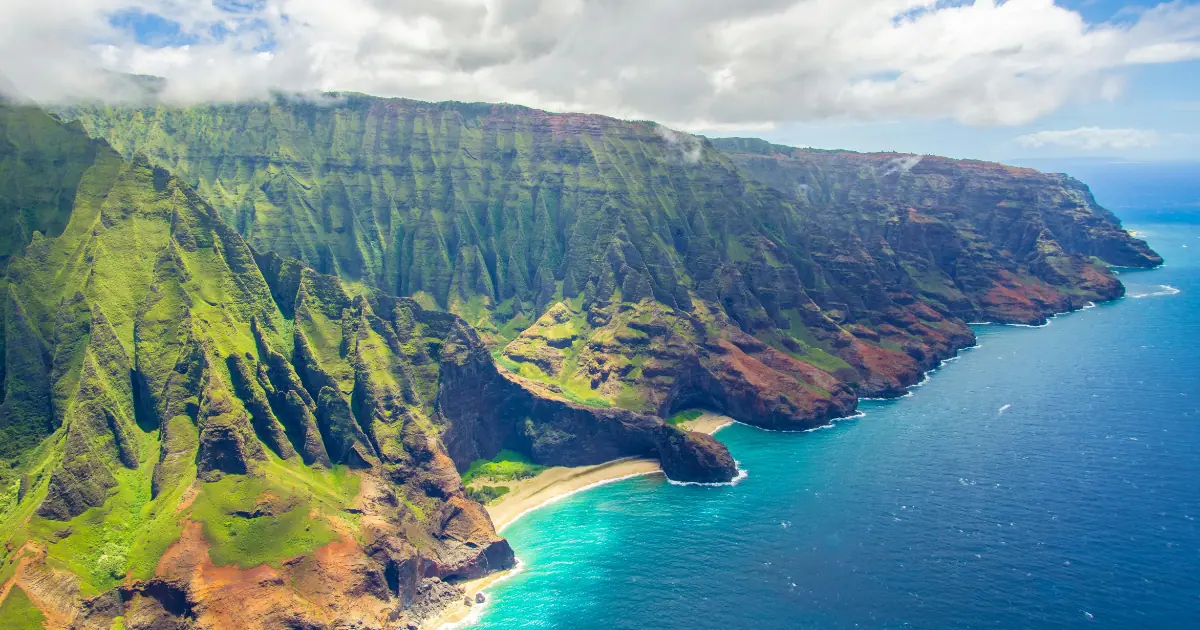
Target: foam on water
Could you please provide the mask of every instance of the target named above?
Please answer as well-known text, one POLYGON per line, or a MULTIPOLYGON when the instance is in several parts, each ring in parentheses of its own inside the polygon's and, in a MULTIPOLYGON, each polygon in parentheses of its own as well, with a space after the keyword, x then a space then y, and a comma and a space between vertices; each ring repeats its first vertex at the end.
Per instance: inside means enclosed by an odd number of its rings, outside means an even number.
POLYGON ((1135 299, 1140 299, 1149 297, 1170 296, 1179 294, 1181 290, 1175 287, 1165 284, 1159 285, 1160 291, 1140 293, 1126 296, 1135 299))
POLYGON ((727 482, 700 482, 678 481, 667 478, 668 484, 676 486, 690 486, 713 487, 730 487, 735 486, 748 477, 748 471, 740 467, 735 459, 735 466, 737 466, 737 475, 731 480, 727 482))
POLYGON ((853 414, 846 416, 831 419, 828 423, 814 427, 802 429, 786 429, 768 428, 749 424, 738 421, 733 421, 722 426, 729 426, 729 424, 739 424, 753 429, 770 433, 808 433, 835 428, 835 423, 863 418, 868 414, 861 410, 856 410, 853 414))
POLYGON ((727 422, 716 427, 712 430, 711 435, 714 435, 724 429, 734 424, 733 419, 727 422))

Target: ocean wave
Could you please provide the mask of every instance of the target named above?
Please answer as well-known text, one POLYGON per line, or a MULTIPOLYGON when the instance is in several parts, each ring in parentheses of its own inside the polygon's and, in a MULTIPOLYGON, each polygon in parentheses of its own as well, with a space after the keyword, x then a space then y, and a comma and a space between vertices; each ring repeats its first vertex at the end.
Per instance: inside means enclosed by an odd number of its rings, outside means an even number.
POLYGON ((889 402, 896 401, 900 399, 913 397, 914 393, 906 389, 905 393, 896 396, 884 397, 863 397, 859 398, 860 401, 879 402, 889 402))
POLYGON ((1160 290, 1159 291, 1136 294, 1129 295, 1128 297, 1135 299, 1140 299, 1148 297, 1169 296, 1181 293, 1181 290, 1172 286, 1163 284, 1165 285, 1159 285, 1160 290))
POLYGON ((730 421, 716 427, 711 431, 710 435, 714 435, 718 432, 736 423, 732 419, 730 421))
MULTIPOLYGON (((854 414, 831 419, 829 423, 815 427, 803 429, 775 429, 758 426, 738 421, 734 421, 735 423, 750 427, 762 431, 776 433, 809 433, 822 430, 835 428, 835 423, 847 420, 854 420, 866 417, 867 413, 857 409, 854 414)), ((889 399, 877 399, 880 400, 891 400, 889 399)), ((863 401, 868 399, 859 399, 863 401)))
POLYGON ((1005 326, 1031 328, 1041 328, 1049 326, 1051 320, 1062 314, 1061 313, 1050 316, 1045 323, 1036 325, 1017 323, 991 322, 990 321, 970 322, 966 325, 973 326, 1005 326))
POLYGON ((1078 309, 1053 314, 1048 316, 1045 322, 1038 324, 1010 323, 985 321, 975 322, 969 322, 967 326, 1003 326, 1025 328, 1044 328, 1049 326, 1053 320, 1065 315, 1080 311, 1089 309, 1098 306, 1093 302, 1089 302, 1078 309))
MULTIPOLYGON (((955 355, 940 360, 938 364, 923 372, 921 381, 905 387, 905 393, 898 396, 884 397, 860 397, 859 401, 883 402, 894 401, 903 398, 908 398, 914 395, 913 389, 918 388, 926 384, 932 377, 933 373, 943 368, 948 364, 956 361, 962 358, 962 353, 971 350, 981 349, 984 345, 977 342, 973 345, 964 347, 959 349, 955 355)), ((817 427, 820 428, 829 428, 827 427, 817 427)))
MULTIPOLYGON (((715 487, 735 486, 748 477, 748 471, 738 466, 737 467, 738 475, 728 482, 698 482, 678 481, 667 478, 667 482, 672 485, 679 486, 692 486, 715 487)), ((735 459, 735 466, 739 463, 735 459)))

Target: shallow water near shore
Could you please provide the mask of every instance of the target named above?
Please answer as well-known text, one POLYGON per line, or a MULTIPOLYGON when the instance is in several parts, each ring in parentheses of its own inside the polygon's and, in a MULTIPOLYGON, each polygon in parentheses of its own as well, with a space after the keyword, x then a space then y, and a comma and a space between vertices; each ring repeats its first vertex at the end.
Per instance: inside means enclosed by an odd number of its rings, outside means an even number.
POLYGON ((717 433, 750 476, 735 487, 670 486, 661 476, 635 478, 589 490, 524 516, 504 531, 523 563, 523 571, 494 589, 477 628, 716 628, 1075 627, 1195 627, 1200 617, 1200 335, 1200 223, 1150 224, 1122 211, 1129 228, 1138 230, 1168 260, 1164 269, 1121 272, 1130 297, 1056 318, 1044 328, 979 326, 979 347, 966 351, 905 398, 861 403, 865 416, 810 433, 772 433, 737 424, 717 433))

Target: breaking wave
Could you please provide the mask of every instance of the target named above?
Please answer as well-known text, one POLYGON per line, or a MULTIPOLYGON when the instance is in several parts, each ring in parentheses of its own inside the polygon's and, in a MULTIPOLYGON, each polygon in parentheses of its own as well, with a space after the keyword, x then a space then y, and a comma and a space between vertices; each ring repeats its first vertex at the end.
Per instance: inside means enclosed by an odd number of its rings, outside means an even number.
POLYGON ((1127 296, 1134 299, 1140 299, 1148 297, 1166 296, 1175 295, 1181 293, 1180 289, 1167 285, 1159 285, 1159 291, 1134 294, 1127 296))
MULTIPOLYGON (((737 470, 738 474, 731 480, 727 482, 689 482, 672 480, 668 478, 667 482, 672 485, 679 486, 693 486, 714 487, 735 486, 748 477, 748 471, 742 468, 738 465, 737 470)), ((739 463, 735 459, 735 466, 739 463)))

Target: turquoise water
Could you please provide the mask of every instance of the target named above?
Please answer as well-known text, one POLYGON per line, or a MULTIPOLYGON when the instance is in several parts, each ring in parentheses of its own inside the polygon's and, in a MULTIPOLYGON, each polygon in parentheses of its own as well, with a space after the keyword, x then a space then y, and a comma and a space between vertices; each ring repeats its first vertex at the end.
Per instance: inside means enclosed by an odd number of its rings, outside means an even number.
POLYGON ((641 477, 589 490, 528 515, 504 531, 523 563, 523 571, 496 587, 478 628, 937 628, 1200 627, 1200 307, 1200 222, 1138 223, 1124 215, 1168 261, 1165 268, 1121 274, 1133 297, 1057 318, 1046 328, 979 327, 980 347, 963 352, 903 400, 863 403, 864 417, 808 434, 771 433, 738 424, 717 433, 750 475, 736 487, 671 486, 660 477, 641 477))

